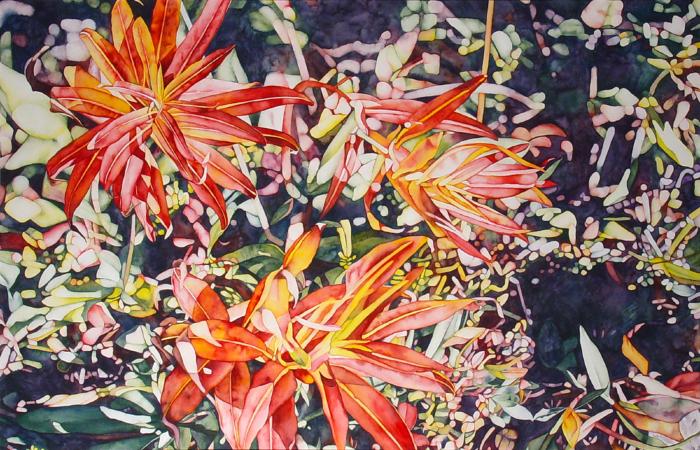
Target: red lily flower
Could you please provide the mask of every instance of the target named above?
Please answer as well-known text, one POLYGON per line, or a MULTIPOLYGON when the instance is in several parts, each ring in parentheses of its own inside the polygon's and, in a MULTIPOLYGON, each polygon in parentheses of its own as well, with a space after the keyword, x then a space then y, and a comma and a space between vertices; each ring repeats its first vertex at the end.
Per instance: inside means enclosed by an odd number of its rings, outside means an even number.
POLYGON ((152 238, 152 225, 147 212, 152 211, 169 230, 170 222, 162 178, 155 159, 162 154, 170 158, 201 200, 215 210, 225 228, 228 224, 225 201, 217 186, 238 190, 250 197, 256 196, 255 186, 215 147, 246 143, 268 143, 296 147, 295 139, 285 133, 250 125, 240 118, 278 105, 311 104, 310 99, 298 92, 284 87, 253 87, 207 78, 232 50, 233 46, 217 50, 206 56, 205 52, 222 22, 231 0, 209 0, 180 46, 176 44, 180 3, 176 0, 156 0, 150 30, 142 18, 135 18, 126 0, 117 0, 112 11, 112 43, 90 29, 82 30, 81 36, 99 73, 97 78, 80 67, 66 68, 66 77, 70 86, 52 88, 52 95, 61 107, 88 118, 97 125, 58 152, 47 164, 48 175, 54 177, 65 168, 73 166, 65 197, 65 212, 70 219, 97 175, 105 190, 111 190, 117 206, 124 215, 133 208, 152 238))
POLYGON ((337 449, 345 449, 350 415, 386 450, 416 449, 415 437, 397 409, 365 379, 370 377, 402 387, 438 393, 454 392, 454 387, 447 376, 449 368, 412 349, 385 340, 399 333, 431 326, 450 317, 460 310, 479 308, 480 302, 474 299, 417 301, 392 307, 421 274, 422 268, 414 269, 396 282, 396 273, 427 240, 422 237, 409 237, 379 245, 347 269, 344 283, 322 287, 297 301, 296 278, 311 264, 320 244, 322 227, 315 226, 294 242, 285 255, 282 266, 262 279, 247 305, 245 314, 231 317, 217 295, 206 282, 177 268, 173 280, 174 294, 194 324, 175 324, 161 336, 162 341, 175 340, 177 366, 166 379, 161 401, 165 419, 177 422, 195 410, 209 392, 213 393, 222 431, 233 448, 249 448, 256 438, 259 448, 292 448, 297 430, 294 395, 301 383, 315 385, 337 449), (264 364, 253 374, 247 362, 254 360, 264 364))

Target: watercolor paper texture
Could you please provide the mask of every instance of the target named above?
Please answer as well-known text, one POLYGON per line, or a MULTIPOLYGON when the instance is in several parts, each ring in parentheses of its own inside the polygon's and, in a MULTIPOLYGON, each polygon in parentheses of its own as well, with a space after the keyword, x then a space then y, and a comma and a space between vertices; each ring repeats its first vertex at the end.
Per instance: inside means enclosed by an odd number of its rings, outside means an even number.
POLYGON ((0 447, 11 449, 479 449, 502 450, 609 449, 700 449, 700 178, 699 167, 700 1, 622 0, 0 0, 0 447))

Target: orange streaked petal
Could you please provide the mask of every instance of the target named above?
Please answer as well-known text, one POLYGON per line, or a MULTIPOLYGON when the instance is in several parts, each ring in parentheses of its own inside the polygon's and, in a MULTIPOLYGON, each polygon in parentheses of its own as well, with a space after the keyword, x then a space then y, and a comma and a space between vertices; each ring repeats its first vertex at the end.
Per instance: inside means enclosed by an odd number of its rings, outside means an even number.
POLYGON ((399 239, 379 245, 349 267, 345 275, 346 285, 356 287, 369 282, 372 289, 382 285, 388 281, 394 274, 415 252, 427 242, 427 238, 420 236, 416 237, 407 237, 399 239))
POLYGON ((195 62, 187 67, 182 71, 175 75, 174 79, 166 86, 164 95, 166 99, 173 99, 177 98, 198 82, 207 77, 227 56, 233 50, 234 46, 230 46, 225 48, 217 50, 208 55, 203 59, 195 62))
POLYGON ((126 102, 114 96, 103 90, 84 87, 54 87, 51 91, 52 96, 67 108, 73 111, 95 116, 110 118, 116 118, 128 113, 132 110, 131 106, 126 102))
POLYGON ((131 35, 134 40, 134 46, 139 57, 142 62, 144 70, 138 83, 148 87, 155 95, 158 98, 162 97, 163 83, 162 69, 156 56, 155 49, 151 36, 150 31, 143 19, 140 17, 133 22, 131 35))
POLYGON ((199 370, 198 375, 205 392, 202 392, 189 375, 183 368, 177 367, 169 374, 165 381, 160 401, 164 417, 173 422, 177 422, 195 410, 204 399, 209 391, 219 384, 233 368, 233 363, 199 360, 197 366, 199 370))
POLYGON ((251 360, 260 356, 265 352, 265 345, 263 341, 249 331, 228 321, 220 320, 208 320, 206 321, 198 322, 190 326, 187 332, 187 337, 199 357, 210 360, 233 362, 242 362, 251 360), (210 342, 208 338, 213 338, 219 345, 210 342), (209 334, 202 337, 202 333, 209 334), (199 328, 205 328, 204 332, 199 328))
POLYGON ((119 50, 129 27, 133 20, 133 13, 131 8, 129 5, 127 0, 116 0, 112 9, 111 16, 111 34, 113 43, 116 49, 119 50))
POLYGON ((90 29, 84 29, 80 34, 80 38, 87 48, 94 62, 102 74, 112 83, 118 80, 128 80, 130 75, 127 71, 128 65, 113 45, 99 34, 97 31, 90 29))
POLYGON ((100 81, 80 66, 68 66, 64 68, 64 76, 71 87, 79 87, 100 88, 100 81))
POLYGON ((393 175, 395 177, 399 177, 409 172, 418 171, 422 170, 431 159, 436 155, 442 140, 442 132, 428 137, 417 144, 414 148, 399 164, 398 168, 393 175))
POLYGON ((318 250, 320 244, 322 232, 324 227, 322 224, 317 224, 300 236, 290 247, 285 254, 282 265, 284 268, 296 276, 304 270, 309 267, 318 250))
POLYGON ((156 60, 165 66, 172 55, 176 48, 176 40, 180 17, 180 10, 181 4, 180 0, 156 0, 153 10, 151 23, 150 32, 154 46, 156 60))
POLYGON ((478 86, 487 79, 483 74, 471 80, 460 85, 444 93, 427 103, 411 114, 407 121, 412 125, 402 130, 397 137, 397 147, 408 140, 418 136, 433 129, 444 120, 448 118, 461 104, 465 102, 478 86))
POLYGON ((216 319, 217 320, 228 320, 228 313, 226 308, 219 296, 205 281, 193 276, 186 272, 186 267, 183 265, 174 268, 172 277, 173 293, 177 300, 180 306, 193 321, 199 321, 216 319))

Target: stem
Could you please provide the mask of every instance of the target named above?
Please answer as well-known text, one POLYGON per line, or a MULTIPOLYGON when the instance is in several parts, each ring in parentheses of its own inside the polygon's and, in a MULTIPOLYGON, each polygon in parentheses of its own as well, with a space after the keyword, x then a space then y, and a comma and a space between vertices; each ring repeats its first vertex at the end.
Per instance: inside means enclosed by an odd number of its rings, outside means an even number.
POLYGON ((136 225, 136 219, 135 214, 132 214, 131 219, 131 223, 129 243, 127 254, 127 258, 124 267, 123 266, 122 281, 123 289, 126 289, 126 287, 130 273, 130 270, 133 258, 134 249, 135 245, 136 225))
POLYGON ((293 51, 302 80, 306 80, 309 79, 309 73, 303 53, 299 42, 297 36, 295 28, 293 24, 288 21, 284 21, 285 26, 289 41, 293 51))
POLYGON ((184 4, 184 2, 180 2, 180 13, 187 30, 189 31, 192 27, 192 22, 190 18, 186 8, 184 4))
MULTIPOLYGON (((481 71, 483 75, 488 75, 488 71, 490 59, 492 38, 493 18, 495 6, 495 0, 488 0, 486 23, 485 37, 484 52, 481 71)), ((486 98, 484 93, 480 93, 478 97, 477 120, 481 122, 483 121, 485 109, 485 100, 486 98)))

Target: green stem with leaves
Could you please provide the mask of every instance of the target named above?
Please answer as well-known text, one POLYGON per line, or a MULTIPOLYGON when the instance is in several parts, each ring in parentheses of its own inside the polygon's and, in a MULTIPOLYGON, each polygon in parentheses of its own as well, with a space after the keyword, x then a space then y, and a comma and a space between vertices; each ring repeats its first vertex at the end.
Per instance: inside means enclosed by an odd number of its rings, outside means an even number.
MULTIPOLYGON (((488 71, 490 59, 492 39, 493 20, 495 5, 495 0, 488 0, 485 35, 484 51, 481 70, 482 74, 488 76, 488 71)), ((485 107, 485 100, 486 96, 484 93, 480 93, 478 97, 477 118, 480 122, 483 122, 485 107)))

